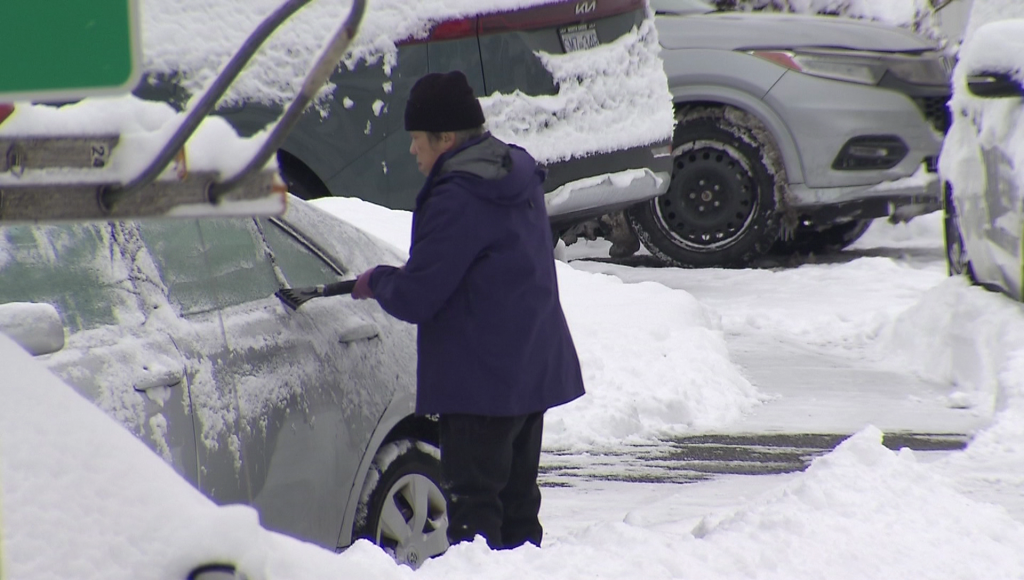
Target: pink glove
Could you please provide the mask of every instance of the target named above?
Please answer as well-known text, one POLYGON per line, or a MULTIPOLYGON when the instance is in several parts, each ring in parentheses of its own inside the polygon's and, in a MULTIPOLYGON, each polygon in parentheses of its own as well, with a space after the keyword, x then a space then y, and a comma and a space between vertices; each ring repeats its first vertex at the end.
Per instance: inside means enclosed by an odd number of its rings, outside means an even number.
POLYGON ((352 298, 357 300, 373 298, 373 292, 370 286, 370 277, 375 269, 375 267, 364 272, 358 276, 354 287, 351 294, 352 298))

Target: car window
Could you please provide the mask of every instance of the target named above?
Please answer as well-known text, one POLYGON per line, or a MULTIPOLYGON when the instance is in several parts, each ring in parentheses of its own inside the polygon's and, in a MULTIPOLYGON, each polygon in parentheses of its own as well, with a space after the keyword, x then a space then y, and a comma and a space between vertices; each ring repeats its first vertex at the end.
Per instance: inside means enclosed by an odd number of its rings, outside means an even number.
POLYGON ((49 303, 57 309, 68 332, 73 333, 119 322, 119 312, 137 308, 128 269, 115 241, 122 228, 120 224, 98 224, 64 225, 21 225, 0 227, 0 303, 17 302, 49 303))
POLYGON ((342 266, 329 263, 308 243, 270 219, 260 218, 258 221, 273 254, 275 263, 281 270, 290 287, 312 286, 334 282, 344 278, 342 266))
POLYGON ((176 220, 154 220, 141 223, 142 236, 150 250, 168 289, 168 296, 172 303, 179 307, 182 316, 194 315, 271 296, 281 286, 274 275, 271 262, 261 243, 253 221, 244 219, 176 220))
POLYGON ((213 309, 214 301, 208 288, 208 278, 205 274, 205 268, 198 267, 202 260, 202 250, 197 220, 148 220, 140 223, 140 233, 151 254, 163 281, 167 288, 170 301, 179 307, 182 315, 188 315, 213 309))
POLYGON ((206 253, 211 271, 211 275, 219 296, 218 307, 225 307, 270 297, 280 288, 281 284, 274 274, 272 262, 253 220, 247 219, 206 219, 199 222, 207 249, 206 253))

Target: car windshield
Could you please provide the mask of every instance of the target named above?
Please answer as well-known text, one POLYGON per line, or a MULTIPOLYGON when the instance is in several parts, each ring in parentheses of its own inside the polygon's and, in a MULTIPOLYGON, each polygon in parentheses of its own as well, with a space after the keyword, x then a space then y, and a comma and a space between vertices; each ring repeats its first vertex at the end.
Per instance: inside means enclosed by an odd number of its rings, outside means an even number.
POLYGON ((717 8, 711 3, 704 0, 650 0, 650 5, 656 14, 699 14, 715 12, 717 8))

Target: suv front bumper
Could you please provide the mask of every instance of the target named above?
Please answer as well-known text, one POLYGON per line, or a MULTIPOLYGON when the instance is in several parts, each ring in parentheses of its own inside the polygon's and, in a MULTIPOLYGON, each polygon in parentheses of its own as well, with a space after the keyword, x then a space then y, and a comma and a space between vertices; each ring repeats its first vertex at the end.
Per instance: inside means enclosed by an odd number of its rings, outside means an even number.
POLYGON ((811 189, 802 184, 789 184, 789 204, 801 214, 821 219, 853 218, 858 219, 869 219, 887 217, 894 221, 903 221, 941 209, 941 185, 938 175, 922 166, 917 172, 909 177, 867 186, 811 189))

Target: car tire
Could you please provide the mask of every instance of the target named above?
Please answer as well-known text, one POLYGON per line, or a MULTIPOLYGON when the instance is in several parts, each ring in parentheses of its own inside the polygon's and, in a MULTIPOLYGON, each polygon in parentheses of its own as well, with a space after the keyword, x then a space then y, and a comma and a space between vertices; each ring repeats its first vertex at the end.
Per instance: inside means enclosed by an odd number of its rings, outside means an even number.
POLYGON ((947 182, 943 184, 943 215, 944 235, 947 263, 947 271, 949 276, 966 276, 972 283, 976 283, 972 266, 965 247, 959 217, 953 196, 952 185, 947 182))
POLYGON ((666 193, 647 202, 632 206, 626 213, 640 240, 651 253, 669 264, 685 267, 744 267, 769 251, 780 233, 780 217, 776 209, 776 182, 785 178, 774 141, 755 117, 732 107, 699 107, 682 110, 678 115, 673 146, 673 171, 670 185, 666 193))
POLYGON ((785 240, 779 239, 772 248, 772 253, 785 255, 796 254, 804 255, 815 254, 824 254, 837 252, 847 247, 863 236, 874 220, 866 219, 837 224, 820 229, 798 226, 792 236, 785 240))
POLYGON ((375 456, 365 482, 354 529, 354 537, 368 539, 381 547, 399 563, 406 564, 415 569, 427 559, 444 553, 447 549, 447 502, 440 485, 440 469, 439 451, 433 445, 414 439, 401 439, 382 446, 375 456))

